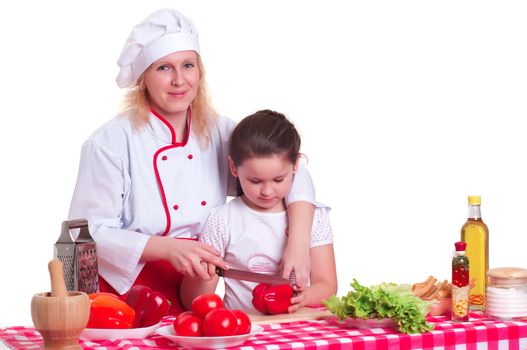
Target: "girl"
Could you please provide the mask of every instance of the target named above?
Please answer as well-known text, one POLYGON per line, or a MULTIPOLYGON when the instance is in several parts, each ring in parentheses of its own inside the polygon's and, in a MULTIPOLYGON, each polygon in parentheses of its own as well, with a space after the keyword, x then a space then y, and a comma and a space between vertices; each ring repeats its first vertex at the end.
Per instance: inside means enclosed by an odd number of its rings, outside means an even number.
MULTIPOLYGON (((209 104, 196 29, 188 18, 173 9, 164 9, 156 12, 134 27, 121 53, 117 81, 119 87, 128 89, 125 99, 123 113, 98 129, 83 145, 77 182, 70 208, 69 219, 86 218, 97 246, 101 291, 125 294, 133 284, 145 284, 165 294, 172 302, 171 313, 176 314, 183 311, 179 300, 179 288, 182 274, 208 279, 211 275, 200 265, 203 261, 225 267, 216 250, 208 245, 195 240, 212 208, 225 202, 230 187, 227 157, 227 144, 234 122, 215 113, 209 104)), ((302 256, 292 255, 293 250, 308 253, 307 239, 311 223, 296 213, 313 212, 314 195, 309 175, 303 172, 289 195, 292 232, 283 274, 288 276, 293 268, 297 277, 303 275, 302 265, 310 262, 302 256)))
MULTIPOLYGON (((229 163, 231 174, 237 178, 239 196, 228 203, 214 209, 207 220, 199 240, 217 249, 229 267, 261 273, 278 274, 280 263, 287 240, 287 214, 284 198, 291 188, 294 175, 298 169, 300 138, 295 128, 282 114, 268 110, 262 110, 244 119, 236 127, 231 136, 229 151, 229 163)), ((311 266, 309 287, 299 289, 298 294, 291 299, 292 305, 288 311, 293 312, 302 306, 320 305, 321 301, 336 293, 337 285, 331 226, 329 222, 328 211, 324 208, 317 208, 314 215, 310 254, 311 266)), ((252 291, 257 283, 236 280, 225 278, 225 307, 233 309, 254 310, 252 303, 252 291)), ((209 281, 197 280, 185 276, 182 287, 182 300, 185 306, 190 307, 192 301, 197 295, 213 292, 217 286, 218 276, 209 281)))

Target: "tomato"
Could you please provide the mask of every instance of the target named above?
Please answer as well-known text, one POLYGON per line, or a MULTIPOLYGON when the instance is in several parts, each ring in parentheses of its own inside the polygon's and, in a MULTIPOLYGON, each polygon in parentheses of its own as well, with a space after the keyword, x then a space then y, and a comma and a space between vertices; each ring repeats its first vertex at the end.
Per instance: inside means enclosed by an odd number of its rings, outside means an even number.
POLYGON ((186 316, 191 315, 198 316, 196 315, 191 311, 185 311, 176 316, 178 318, 182 318, 186 316))
POLYGON ((175 320, 173 325, 176 336, 191 336, 198 337, 203 336, 203 323, 202 319, 191 312, 184 312, 177 316, 176 320, 175 320))
POLYGON ((223 308, 223 303, 222 298, 213 293, 211 294, 203 294, 195 298, 192 302, 191 308, 194 313, 199 317, 203 318, 212 310, 218 308, 223 308))
POLYGON ((235 335, 247 334, 250 333, 251 329, 251 322, 249 316, 244 312, 240 310, 230 310, 235 314, 237 321, 237 329, 235 335))
POLYGON ((237 318, 235 314, 230 310, 222 308, 218 308, 212 310, 207 314, 203 320, 203 332, 205 336, 230 336, 235 335, 238 327, 237 318))

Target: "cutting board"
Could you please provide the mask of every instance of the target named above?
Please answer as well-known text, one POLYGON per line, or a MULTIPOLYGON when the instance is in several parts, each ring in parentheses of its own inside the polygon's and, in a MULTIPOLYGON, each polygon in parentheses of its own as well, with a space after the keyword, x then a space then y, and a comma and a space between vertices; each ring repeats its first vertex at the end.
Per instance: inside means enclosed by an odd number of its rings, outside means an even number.
POLYGON ((288 322, 298 321, 313 320, 318 320, 332 315, 329 311, 325 310, 321 310, 312 308, 305 307, 300 309, 294 313, 290 314, 267 315, 259 314, 248 314, 252 322, 258 324, 266 324, 288 322))

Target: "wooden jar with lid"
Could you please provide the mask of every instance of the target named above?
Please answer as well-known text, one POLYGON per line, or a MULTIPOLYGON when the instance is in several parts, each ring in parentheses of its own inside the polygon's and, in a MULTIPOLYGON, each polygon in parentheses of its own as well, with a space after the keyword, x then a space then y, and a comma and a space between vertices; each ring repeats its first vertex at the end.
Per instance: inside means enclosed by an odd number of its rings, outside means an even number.
POLYGON ((527 317, 527 269, 512 267, 504 267, 491 269, 487 273, 486 304, 486 313, 493 318, 510 320, 513 319, 519 319, 527 317))

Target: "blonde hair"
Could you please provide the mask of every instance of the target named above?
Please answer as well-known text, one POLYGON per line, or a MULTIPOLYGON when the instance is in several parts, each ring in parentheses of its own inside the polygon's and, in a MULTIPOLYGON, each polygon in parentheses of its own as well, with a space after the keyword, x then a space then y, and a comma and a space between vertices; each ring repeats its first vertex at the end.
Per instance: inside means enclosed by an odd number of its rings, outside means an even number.
MULTIPOLYGON (((205 78, 205 70, 199 54, 197 54, 200 77, 197 94, 190 106, 192 113, 192 123, 191 128, 201 141, 208 143, 210 141, 211 129, 216 122, 218 117, 217 113, 211 105, 205 78)), ((146 87, 144 83, 144 76, 148 69, 139 78, 134 86, 131 87, 124 97, 120 108, 121 112, 130 112, 131 114, 134 127, 139 128, 143 128, 148 123, 150 115, 150 105, 146 96, 146 87)))

